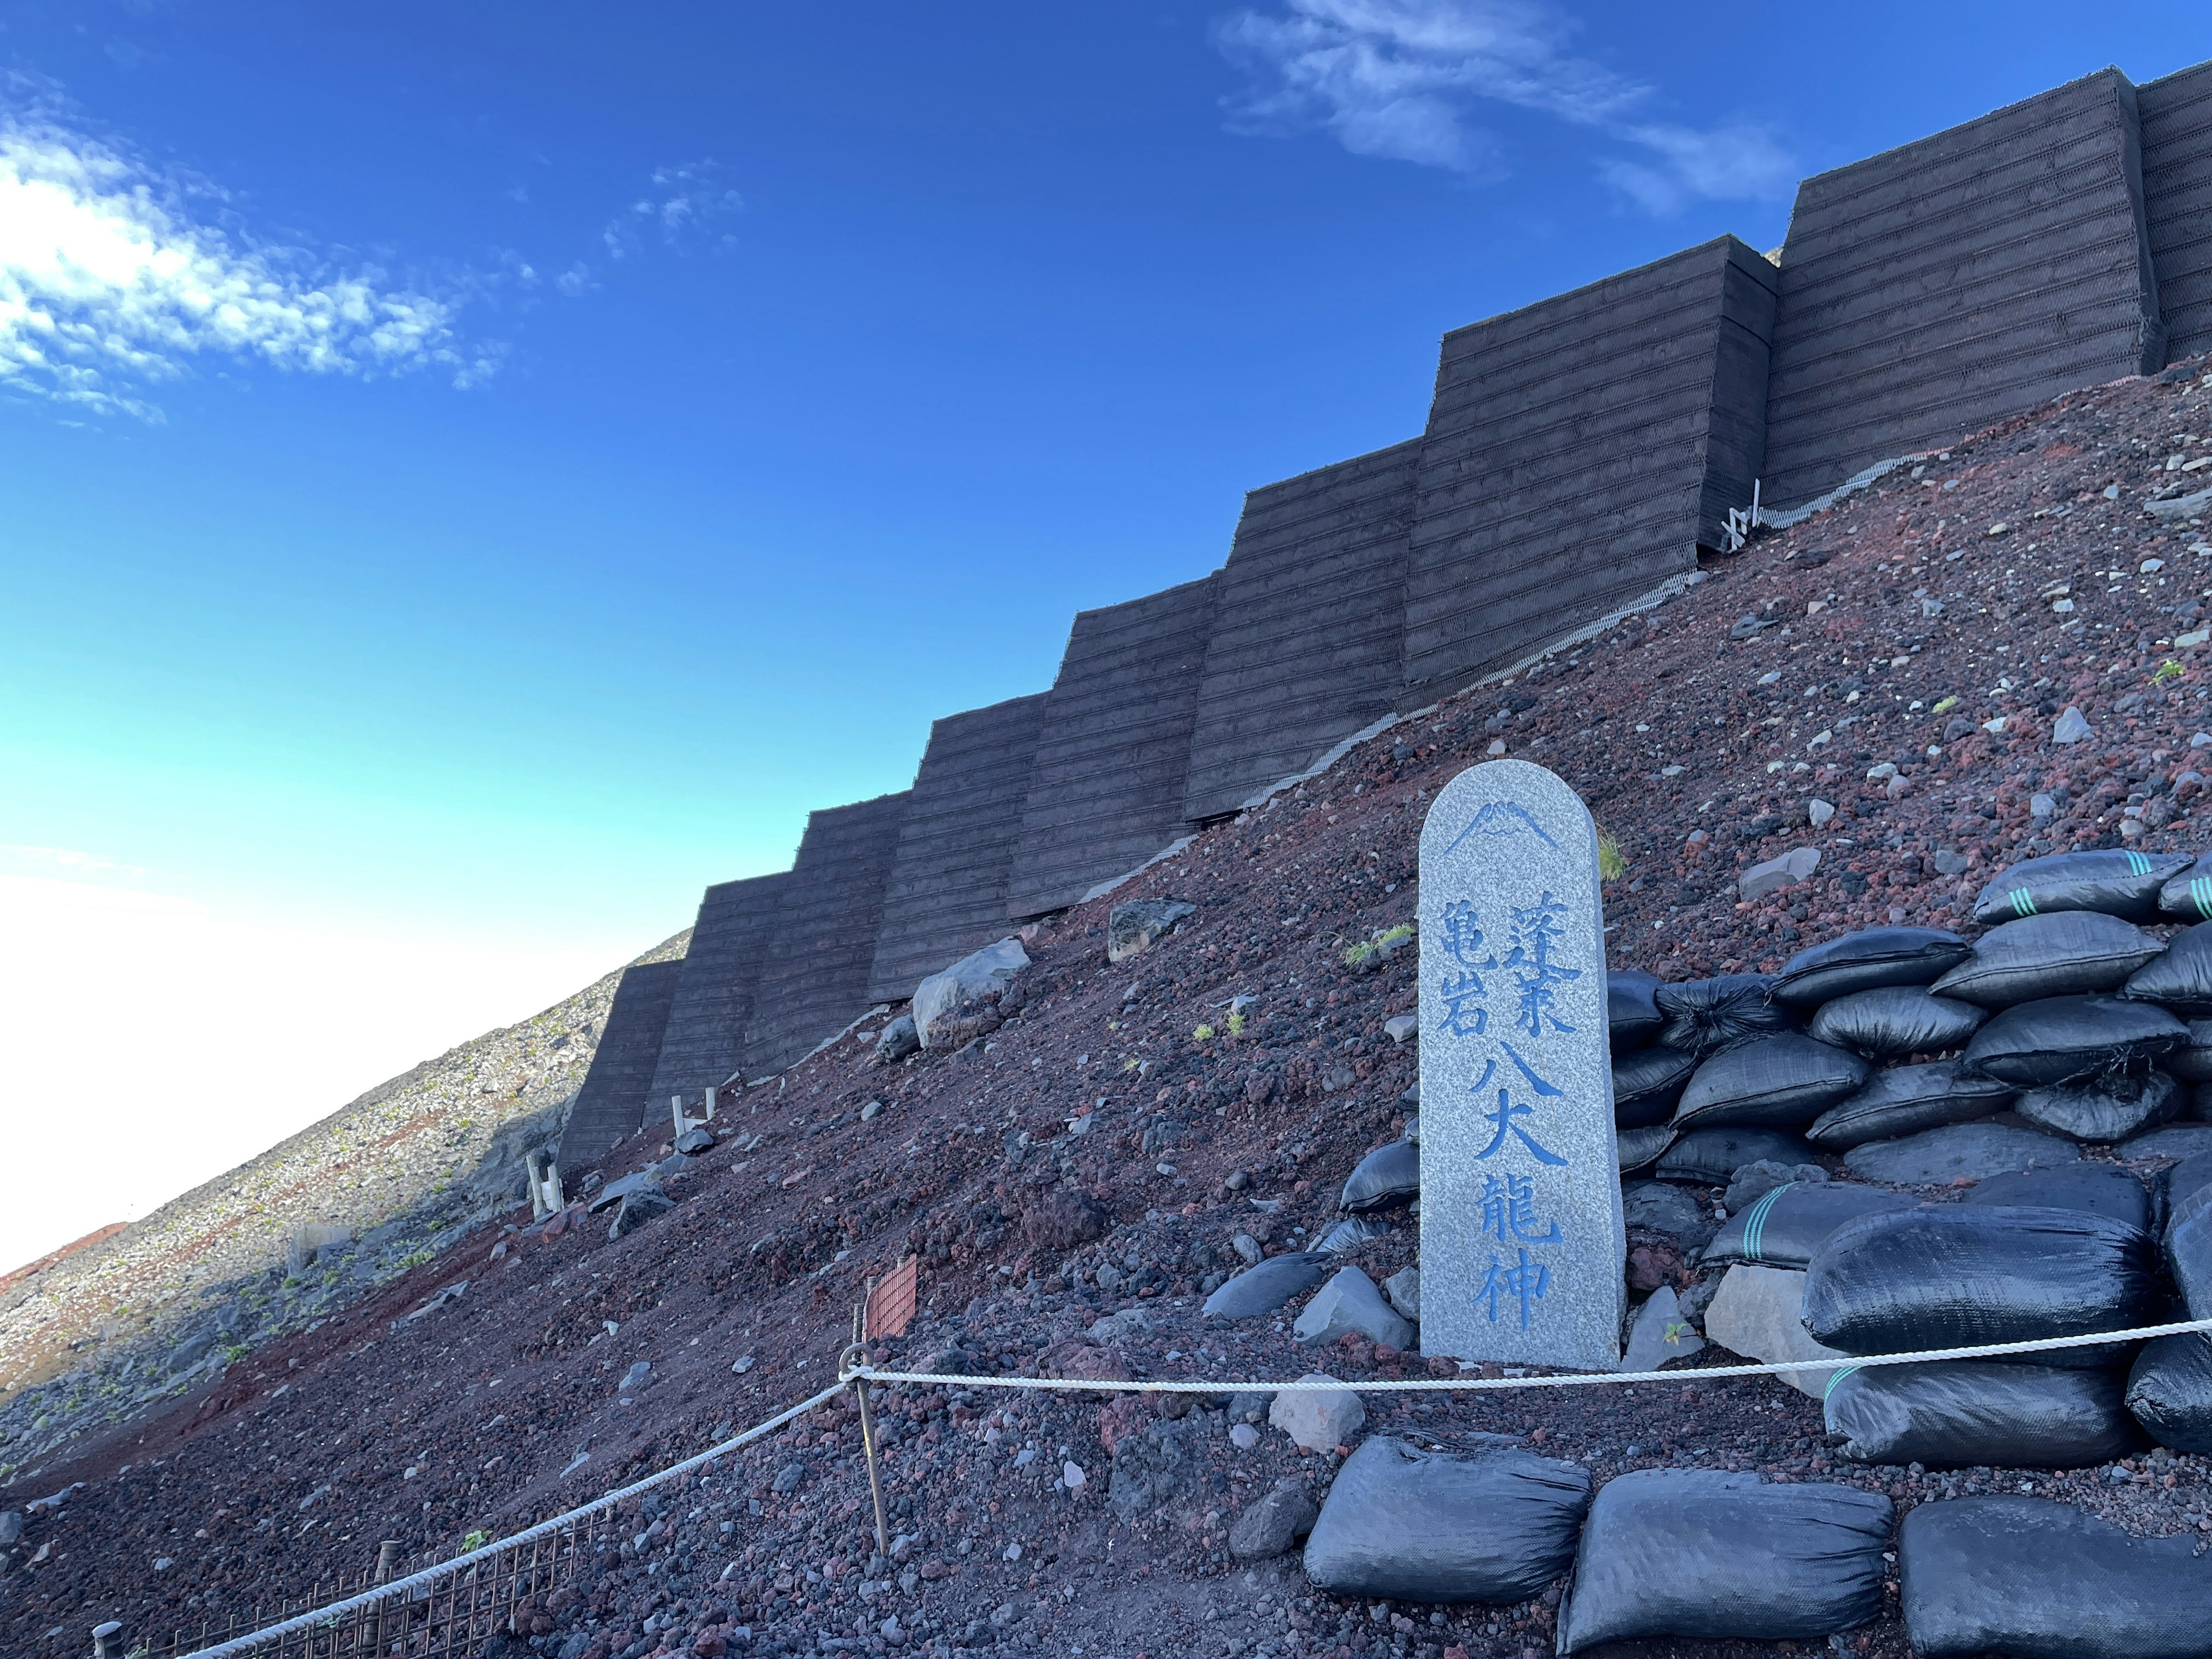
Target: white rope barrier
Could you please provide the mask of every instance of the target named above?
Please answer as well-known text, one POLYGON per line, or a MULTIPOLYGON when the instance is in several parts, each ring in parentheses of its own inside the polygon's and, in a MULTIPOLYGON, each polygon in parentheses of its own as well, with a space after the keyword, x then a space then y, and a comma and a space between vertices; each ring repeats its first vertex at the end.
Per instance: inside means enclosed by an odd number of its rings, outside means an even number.
POLYGON ((579 1521, 705 1465, 781 1427, 849 1388, 852 1379, 842 1376, 814 1395, 756 1426, 693 1456, 551 1519, 422 1571, 210 1647, 195 1650, 185 1659, 229 1659, 326 1622, 409 1595, 414 1589, 458 1575, 479 1564, 559 1532, 579 1521))

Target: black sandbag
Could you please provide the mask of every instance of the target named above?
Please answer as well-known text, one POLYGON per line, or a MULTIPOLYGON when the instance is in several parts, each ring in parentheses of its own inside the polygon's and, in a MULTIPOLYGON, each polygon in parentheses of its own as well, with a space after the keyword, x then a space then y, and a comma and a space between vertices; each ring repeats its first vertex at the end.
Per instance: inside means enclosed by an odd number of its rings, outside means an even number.
POLYGON ((1340 1255, 1350 1251, 1368 1242, 1393 1236, 1396 1230, 1391 1222, 1378 1213, 1344 1217, 1311 1243, 1313 1252, 1328 1255, 1340 1255))
POLYGON ((1699 1259, 1701 1267, 1731 1261, 1799 1268, 1805 1267, 1835 1229, 1861 1215, 1915 1207, 1912 1199, 1875 1187, 1844 1182, 1789 1182, 1773 1188, 1736 1213, 1711 1241, 1699 1259))
POLYGON ((2100 913, 2132 921, 2156 920, 2165 884, 2190 868, 2191 860, 2186 854, 2147 854, 2121 850, 2100 850, 2037 857, 2010 866, 1984 887, 1976 900, 1972 917, 1978 925, 1993 926, 2019 918, 2065 912, 2100 913))
POLYGON ((1677 1139, 1677 1133, 1662 1124, 1632 1129, 1618 1130, 1616 1133, 1616 1162, 1618 1170, 1623 1173, 1641 1170, 1655 1163, 1677 1139))
POLYGON ((1509 1447, 1489 1448, 1464 1455, 1425 1451, 1389 1436, 1375 1436, 1361 1443, 1336 1474, 1304 1552, 1305 1573, 1316 1586, 1339 1595, 1428 1602, 1516 1603, 1535 1595, 1570 1565, 1590 1498, 1591 1477, 1577 1465, 1509 1447))
POLYGON ((2212 854, 2197 858, 2185 869, 2166 881, 2159 895, 2159 911, 2163 917, 2191 922, 2212 919, 2212 854))
POLYGON ((2186 1092, 2164 1073, 2154 1071, 2145 1073, 2123 1072, 2104 1079, 2030 1090, 2022 1093, 2013 1106, 2015 1114, 2031 1125, 2086 1142, 2112 1143, 2175 1117, 2186 1102, 2186 1092))
POLYGON ((1903 1058, 1911 1054, 1948 1052, 1962 1047, 1989 1017, 1987 1010, 1957 999, 1938 996, 1919 987, 1889 987, 1853 993, 1821 1005, 1807 1028, 1809 1036, 1871 1058, 1903 1058))
POLYGON ((2186 1199, 2173 1203, 2165 1233, 2162 1251, 2165 1263, 2193 1319, 2212 1318, 2212 1188, 2202 1188, 2186 1199))
POLYGON ((2152 1199, 2143 1182, 2125 1170, 2112 1164, 2079 1163, 1997 1175, 1980 1181, 1963 1197, 1966 1205, 2066 1209, 2101 1215, 2154 1235, 2152 1199))
POLYGON ((2160 1066, 2179 1079, 2194 1085, 2212 1083, 2212 1018, 2190 1018, 2186 1020, 2187 1038, 2185 1043, 2160 1058, 2160 1066))
POLYGON ((2142 1436, 2124 1402, 2124 1383, 2118 1374, 1992 1361, 1965 1361, 1842 1369, 1831 1376, 1823 1398, 1827 1432, 1844 1437, 1841 1455, 1859 1462, 2037 1468, 2081 1468, 2125 1456, 2142 1447, 2142 1436))
POLYGON ((2185 1158, 2164 1172, 2158 1179, 2166 1217, 2177 1216, 2188 1200, 2201 1191, 2212 1188, 2212 1152, 2200 1152, 2185 1158))
POLYGON ((1619 1053, 1644 1047, 1656 1037, 1665 1021, 1653 997, 1661 982, 1654 975, 1637 970, 1607 970, 1609 1042, 1613 1052, 1619 1053))
POLYGON ((1813 1147, 1800 1136, 1778 1130, 1741 1127, 1706 1127, 1680 1134, 1658 1158, 1656 1174, 1662 1179, 1693 1184, 1728 1186, 1737 1170, 1754 1162, 1771 1161, 1790 1166, 1817 1161, 1813 1147))
POLYGON ((1863 930, 1809 947, 1790 958, 1776 976, 1771 994, 1777 1001, 1805 1008, 1841 997, 1878 988, 1928 985, 1971 955, 1972 946, 1954 933, 1930 928, 1891 927, 1863 930))
POLYGON ((1419 1196, 1420 1159, 1419 1146, 1403 1139, 1373 1150, 1363 1158, 1347 1179, 1340 1197, 1340 1209, 1355 1213, 1377 1211, 1410 1203, 1419 1196))
POLYGON ((1683 1091, 1698 1066, 1696 1055, 1656 1045, 1617 1055, 1612 1067, 1616 1128, 1638 1128, 1667 1121, 1672 1115, 1683 1091))
POLYGON ((1857 1055, 1795 1032, 1764 1037, 1730 1047, 1703 1061, 1685 1089, 1672 1121, 1685 1130, 1703 1126, 1796 1127, 1810 1123, 1829 1107, 1858 1091, 1869 1073, 1868 1063, 1857 1055))
POLYGON ((1591 1505, 1577 1554, 1572 1586, 1561 1608, 1557 1652, 1564 1656, 1627 1638, 1669 1637, 1778 1640, 1820 1638, 1863 1625, 1880 1613, 1893 1507, 1887 1498, 1831 1482, 1768 1485, 1754 1474, 1683 1469, 1650 1469, 1622 1474, 1604 1486, 1591 1505))
POLYGON ((1668 1047, 1705 1057, 1735 1043, 1796 1029, 1802 1021, 1796 1010, 1769 1000, 1773 976, 1756 974, 1726 975, 1659 986, 1655 994, 1656 1005, 1666 1019, 1656 1041, 1668 1047))
POLYGON ((2187 1030, 2177 1018, 2155 1006, 2100 995, 2050 997, 2006 1009, 1978 1030, 1961 1057, 1962 1067, 2026 1089, 2093 1078, 2115 1070, 2146 1069, 2150 1061, 2187 1042, 2187 1030))
POLYGON ((2000 1652, 2014 1659, 2201 1659, 2212 1650, 2212 1578, 2191 1535, 2139 1539, 2076 1508, 2025 1496, 1989 1496, 1936 1501, 1917 1505, 1905 1516, 1898 1540, 1901 1611, 1912 1651, 1922 1659, 1958 1659, 2000 1652))
POLYGON ((1862 1089, 1830 1109, 1806 1130, 1807 1139, 1820 1149, 1841 1152, 1873 1141, 1895 1139, 1946 1125, 1978 1120, 2006 1108, 2016 1092, 2010 1085, 1965 1072, 1955 1061, 1937 1061, 1875 1072, 1862 1089))
POLYGON ((2139 1424, 2159 1443, 2179 1451, 2201 1455, 2212 1454, 2212 1333, 2192 1332, 2154 1339, 2146 1344, 2129 1374, 2124 1402, 2139 1424))
POLYGON ((1931 988, 1936 994, 1954 997, 1995 1010, 2050 997, 2116 991, 2164 948, 2157 939, 2128 922, 2102 914, 2077 912, 2034 916, 1996 927, 1978 942, 1972 957, 1945 973, 1931 988))
MULTIPOLYGON (((1955 1206, 1868 1215, 1838 1227, 1809 1263, 1802 1304, 1804 1323, 1822 1345, 1851 1354, 1883 1354, 2081 1335, 2146 1324, 2158 1305, 2156 1245, 2142 1230, 2089 1212, 2035 1207, 1955 1206)), ((2019 1356, 2019 1363, 2085 1370, 2112 1362, 2109 1344, 2019 1356)))
POLYGON ((1316 1250, 1268 1257, 1233 1276, 1208 1296, 1200 1310, 1205 1315, 1233 1320, 1254 1317, 1279 1311, 1291 1297, 1303 1294, 1321 1283, 1335 1265, 1329 1256, 1316 1250))
POLYGON ((2212 921, 2186 929, 2170 939, 2165 951, 2129 976, 2120 993, 2124 997, 2154 1002, 2183 1015, 2212 1014, 2212 921))

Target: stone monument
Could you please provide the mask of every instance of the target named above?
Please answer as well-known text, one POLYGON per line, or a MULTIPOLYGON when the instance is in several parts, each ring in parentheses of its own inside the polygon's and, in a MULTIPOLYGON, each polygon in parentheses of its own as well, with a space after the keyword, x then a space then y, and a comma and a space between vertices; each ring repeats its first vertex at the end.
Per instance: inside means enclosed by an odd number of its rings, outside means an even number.
POLYGON ((1595 827, 1580 798, 1553 773, 1510 758, 1471 767, 1443 788, 1425 822, 1420 847, 1421 1349, 1428 1354, 1589 1370, 1615 1369, 1625 1299, 1626 1233, 1615 1158, 1605 962, 1595 827))

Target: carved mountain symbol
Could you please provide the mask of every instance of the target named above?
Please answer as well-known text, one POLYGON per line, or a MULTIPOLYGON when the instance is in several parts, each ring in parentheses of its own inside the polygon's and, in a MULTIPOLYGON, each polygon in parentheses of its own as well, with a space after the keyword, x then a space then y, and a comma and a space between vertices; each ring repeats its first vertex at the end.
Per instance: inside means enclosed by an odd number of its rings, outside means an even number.
POLYGON ((1501 838, 1530 833, 1557 851, 1558 844, 1525 809, 1508 802, 1492 802, 1484 805, 1458 836, 1443 850, 1448 854, 1455 850, 1470 837, 1480 835, 1488 838, 1501 838))

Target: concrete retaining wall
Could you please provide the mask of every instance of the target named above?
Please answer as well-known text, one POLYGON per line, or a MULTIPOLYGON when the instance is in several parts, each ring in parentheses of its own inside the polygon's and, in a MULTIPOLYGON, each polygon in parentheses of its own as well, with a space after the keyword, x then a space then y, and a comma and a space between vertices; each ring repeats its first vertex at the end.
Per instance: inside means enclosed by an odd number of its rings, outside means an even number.
POLYGON ((1936 447, 2067 392, 2162 367, 2166 350, 2144 218, 2136 94, 2126 78, 2108 70, 1915 143, 1806 180, 1799 189, 1784 258, 1767 411, 1766 498, 1784 507, 1822 494, 1875 459, 1936 447))
POLYGON ((1006 894, 1048 694, 1039 693, 936 720, 900 827, 896 854, 886 886, 867 994, 870 1001, 909 998, 920 980, 1007 933, 1006 894))
POLYGON ((1419 467, 1408 551, 1403 657, 1407 702, 1427 702, 1513 660, 1528 648, 1693 566, 1698 544, 1717 544, 1727 509, 1748 504, 1763 443, 1768 338, 1773 325, 1775 268, 1730 236, 1445 336, 1419 467))
POLYGON ((2142 137, 2142 166, 2148 238, 2159 284, 2159 301, 2166 331, 2168 361, 2212 350, 2212 63, 2144 84, 2138 91, 2142 137))
POLYGON ((1218 575, 1076 617, 1057 678, 1046 701, 1006 903, 1010 920, 1032 916, 1076 902, 1090 887, 1139 865, 1182 833, 1184 801, 1199 682, 1214 613, 1218 575))
POLYGON ((908 791, 811 813, 766 948, 742 1064, 749 1077, 779 1070, 801 1057, 868 1007, 868 982, 886 888, 909 794, 908 791))
POLYGON ((1259 788, 1303 769, 1335 743, 1393 710, 1401 688, 1406 556, 1420 441, 1417 439, 1255 489, 1248 495, 1227 563, 1218 575, 1218 601, 1201 679, 1182 811, 1194 823, 1233 812, 1259 788))
POLYGON ((565 1170, 582 1170, 640 1127, 672 1006, 684 963, 680 959, 631 965, 617 984, 592 1060, 570 1112, 561 1144, 559 1161, 565 1170))
POLYGON ((641 1104, 647 1119, 666 1114, 670 1096, 681 1093, 696 1112, 702 1091, 720 1086, 738 1069, 768 942, 790 874, 781 873, 711 885, 705 892, 677 983, 648 1095, 641 1104))

